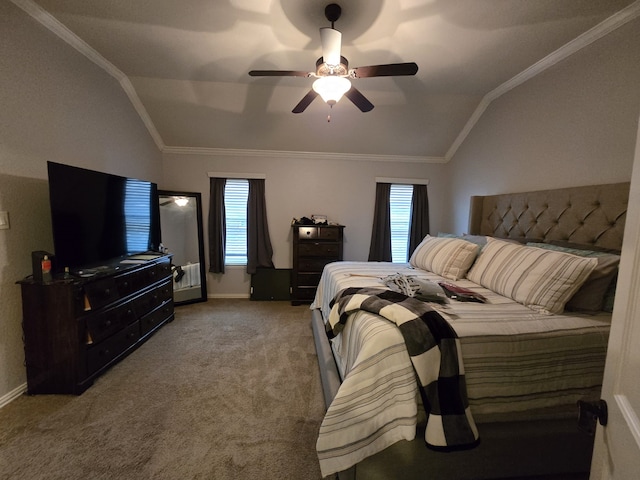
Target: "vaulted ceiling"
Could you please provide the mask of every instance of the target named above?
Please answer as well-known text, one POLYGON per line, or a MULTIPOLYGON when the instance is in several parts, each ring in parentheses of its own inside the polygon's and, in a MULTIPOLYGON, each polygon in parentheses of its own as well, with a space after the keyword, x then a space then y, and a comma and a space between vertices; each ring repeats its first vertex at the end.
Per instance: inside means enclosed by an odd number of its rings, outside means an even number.
POLYGON ((322 55, 318 28, 330 26, 323 12, 329 0, 11 0, 119 79, 161 149, 229 149, 336 153, 422 157, 435 161, 448 159, 488 102, 637 15, 640 1, 622 0, 342 0, 342 14, 334 27, 342 32, 342 52, 352 67, 401 62, 417 62, 420 71, 414 76, 355 79, 354 84, 376 107, 364 114, 345 98, 331 109, 318 97, 304 113, 294 114, 290 111, 310 89, 314 78, 290 77, 255 78, 248 75, 251 69, 315 70, 315 61, 322 55))

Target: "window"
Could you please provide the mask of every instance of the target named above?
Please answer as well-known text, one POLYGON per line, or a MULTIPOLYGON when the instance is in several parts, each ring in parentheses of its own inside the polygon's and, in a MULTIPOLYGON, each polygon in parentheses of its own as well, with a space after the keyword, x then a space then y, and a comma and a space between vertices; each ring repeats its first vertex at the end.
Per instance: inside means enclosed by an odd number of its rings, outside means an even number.
POLYGON ((150 230, 151 220, 151 213, 149 208, 151 195, 151 184, 133 179, 127 179, 125 186, 125 197, 124 208, 126 235, 127 253, 134 253, 143 252, 149 249, 150 230))
POLYGON ((428 179, 395 179, 376 177, 374 212, 372 231, 368 260, 386 262, 405 263, 415 249, 429 232, 429 207, 427 191, 428 179))
POLYGON ((413 186, 408 184, 391 184, 390 197, 389 195, 390 209, 391 245, 392 253, 392 262, 397 263, 404 263, 408 261, 409 236, 413 190, 413 186))
POLYGON ((247 265, 247 207, 249 183, 247 179, 227 179, 224 194, 226 226, 225 265, 247 265))

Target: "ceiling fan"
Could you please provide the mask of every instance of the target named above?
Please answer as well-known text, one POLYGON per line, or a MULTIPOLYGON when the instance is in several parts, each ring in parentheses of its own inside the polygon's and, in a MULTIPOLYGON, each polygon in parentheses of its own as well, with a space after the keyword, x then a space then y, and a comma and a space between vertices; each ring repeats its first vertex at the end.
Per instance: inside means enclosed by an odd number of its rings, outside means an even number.
POLYGON ((341 55, 341 32, 334 29, 334 24, 339 18, 341 14, 341 7, 336 4, 328 4, 325 9, 325 16, 331 23, 331 27, 320 27, 320 33, 323 56, 316 61, 316 72, 280 70, 253 70, 249 72, 249 76, 279 76, 312 77, 316 78, 311 89, 293 109, 292 113, 302 113, 318 95, 331 107, 337 103, 344 95, 363 112, 369 112, 375 107, 361 92, 351 85, 351 79, 387 76, 406 76, 415 75, 418 70, 417 64, 413 62, 377 65, 368 66, 349 69, 347 59, 341 55))

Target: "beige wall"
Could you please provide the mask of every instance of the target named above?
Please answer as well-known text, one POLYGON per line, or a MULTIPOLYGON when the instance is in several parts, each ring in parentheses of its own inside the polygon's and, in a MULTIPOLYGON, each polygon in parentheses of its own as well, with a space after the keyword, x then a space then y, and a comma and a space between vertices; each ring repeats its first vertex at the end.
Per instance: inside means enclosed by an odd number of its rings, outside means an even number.
MULTIPOLYGON (((234 156, 181 154, 165 154, 163 170, 165 174, 164 189, 202 192, 205 229, 205 237, 209 199, 209 181, 208 172, 259 174, 265 174, 267 213, 271 240, 274 251, 273 259, 276 268, 291 268, 291 219, 314 214, 326 214, 329 221, 345 225, 344 258, 348 260, 367 260, 371 233, 376 177, 429 179, 429 192, 432 230, 436 231, 444 221, 441 213, 445 209, 442 200, 446 195, 446 164, 395 163, 375 161, 345 160, 338 158, 306 158, 302 155, 283 158, 276 155, 269 157, 234 156)), ((223 275, 208 275, 208 290, 210 295, 248 296, 250 279, 244 272, 244 268, 232 268, 223 275)))
POLYGON ((10 2, 0 2, 0 132, 0 211, 9 211, 11 229, 0 231, 0 405, 22 391, 26 379, 22 341, 20 288, 15 282, 31 273, 31 252, 37 250, 53 251, 49 212, 46 162, 49 160, 159 182, 162 177, 161 155, 118 82, 33 20, 10 2))
POLYGON ((455 232, 466 232, 468 218, 468 202, 471 195, 503 193, 572 186, 630 181, 637 125, 640 110, 640 25, 638 18, 492 102, 448 165, 450 169, 450 224, 446 227, 455 232))

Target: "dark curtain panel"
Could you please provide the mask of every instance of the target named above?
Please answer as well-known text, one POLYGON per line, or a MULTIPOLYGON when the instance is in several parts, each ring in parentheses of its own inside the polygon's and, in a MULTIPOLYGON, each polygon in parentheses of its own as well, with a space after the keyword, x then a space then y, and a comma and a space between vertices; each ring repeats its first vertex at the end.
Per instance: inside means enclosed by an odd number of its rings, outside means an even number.
POLYGON ((383 261, 392 262, 391 239, 390 214, 390 194, 391 184, 387 183, 376 183, 376 194, 372 234, 368 261, 383 261))
POLYGON ((256 273, 257 267, 274 267, 272 260, 273 251, 270 239, 267 221, 265 198, 265 179, 249 179, 249 189, 247 219, 247 273, 252 274, 256 273))
POLYGON ((430 231, 429 226, 429 208, 427 190, 427 185, 413 185, 413 189, 410 228, 408 243, 408 253, 409 259, 419 244, 430 231))
POLYGON ((210 204, 208 221, 209 233, 209 252, 210 266, 209 271, 213 273, 224 273, 225 269, 226 220, 225 213, 224 192, 226 183, 226 179, 222 178, 210 178, 210 204))

